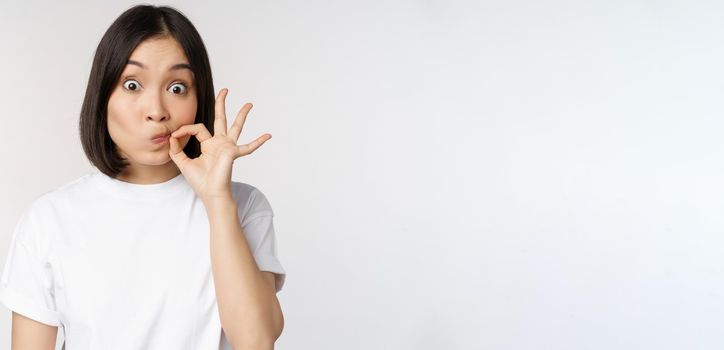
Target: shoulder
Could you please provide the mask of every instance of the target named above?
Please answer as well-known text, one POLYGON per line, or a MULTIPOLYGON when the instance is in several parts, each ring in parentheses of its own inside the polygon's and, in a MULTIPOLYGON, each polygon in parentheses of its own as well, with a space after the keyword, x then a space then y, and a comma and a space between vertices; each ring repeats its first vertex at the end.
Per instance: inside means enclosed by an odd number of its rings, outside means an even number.
POLYGON ((33 215, 42 215, 44 216, 67 206, 67 202, 83 194, 90 192, 89 185, 93 175, 92 172, 63 183, 54 189, 41 192, 35 196, 25 211, 24 216, 33 215))
POLYGON ((93 192, 92 183, 95 173, 91 172, 66 182, 53 189, 42 192, 35 197, 32 202, 30 208, 37 208, 37 210, 58 208, 67 206, 69 201, 76 200, 83 196, 93 192))
POLYGON ((26 239, 32 239, 39 240, 44 238, 39 236, 44 232, 48 232, 48 228, 53 228, 59 224, 65 212, 72 209, 72 203, 84 194, 89 192, 88 184, 92 174, 87 174, 64 183, 54 189, 41 192, 33 197, 29 205, 24 208, 16 225, 16 231, 22 231, 21 235, 26 239))
POLYGON ((274 213, 270 203, 265 194, 258 188, 252 185, 242 182, 232 181, 232 194, 238 206, 240 218, 245 222, 257 217, 267 215, 273 217, 274 213))

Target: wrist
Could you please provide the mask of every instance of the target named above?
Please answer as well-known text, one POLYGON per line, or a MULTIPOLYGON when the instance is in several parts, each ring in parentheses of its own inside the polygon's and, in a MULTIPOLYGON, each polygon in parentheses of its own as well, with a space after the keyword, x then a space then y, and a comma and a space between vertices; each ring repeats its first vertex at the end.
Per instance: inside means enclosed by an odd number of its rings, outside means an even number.
POLYGON ((200 199, 208 210, 215 210, 221 208, 236 207, 236 203, 233 197, 229 193, 228 195, 210 196, 205 197, 200 199))

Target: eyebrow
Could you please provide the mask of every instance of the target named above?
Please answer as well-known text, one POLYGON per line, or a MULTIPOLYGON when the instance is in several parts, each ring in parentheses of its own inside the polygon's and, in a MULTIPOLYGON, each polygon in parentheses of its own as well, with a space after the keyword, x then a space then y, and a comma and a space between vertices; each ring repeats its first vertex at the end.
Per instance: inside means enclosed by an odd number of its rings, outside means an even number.
MULTIPOLYGON (((169 71, 184 69, 187 69, 193 71, 190 65, 186 63, 178 63, 169 68, 169 71)), ((146 66, 140 62, 132 60, 128 60, 128 65, 134 65, 138 66, 143 69, 146 69, 146 66)))

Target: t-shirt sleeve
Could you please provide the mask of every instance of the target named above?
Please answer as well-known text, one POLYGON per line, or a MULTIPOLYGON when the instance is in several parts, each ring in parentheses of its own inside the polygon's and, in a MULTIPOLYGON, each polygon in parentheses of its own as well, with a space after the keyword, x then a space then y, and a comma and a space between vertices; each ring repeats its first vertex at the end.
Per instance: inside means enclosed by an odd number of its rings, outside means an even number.
POLYGON ((57 310, 53 290, 53 277, 50 265, 44 257, 46 249, 39 241, 37 216, 27 211, 15 226, 0 281, 0 302, 10 310, 42 323, 53 326, 60 326, 61 322, 57 310))
POLYGON ((257 189, 253 188, 247 203, 246 215, 244 215, 241 223, 243 231, 258 267, 262 271, 267 271, 275 273, 276 293, 281 290, 285 282, 286 273, 279 260, 277 254, 277 249, 276 236, 273 221, 274 213, 265 195, 257 189))

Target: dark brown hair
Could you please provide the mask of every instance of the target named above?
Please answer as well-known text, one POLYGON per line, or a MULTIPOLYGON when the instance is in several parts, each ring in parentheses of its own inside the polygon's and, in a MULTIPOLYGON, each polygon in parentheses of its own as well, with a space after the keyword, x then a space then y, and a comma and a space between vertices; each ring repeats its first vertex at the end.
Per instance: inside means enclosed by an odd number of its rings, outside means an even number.
MULTIPOLYGON (((83 149, 90 162, 103 173, 114 178, 129 164, 117 151, 108 131, 107 122, 107 107, 110 96, 132 52, 140 43, 149 38, 169 36, 178 41, 188 59, 194 75, 197 101, 197 111, 194 123, 203 123, 213 136, 214 112, 215 100, 212 75, 206 48, 198 32, 191 22, 180 12, 172 7, 144 5, 137 5, 125 11, 112 23, 103 36, 96 50, 79 119, 79 131, 83 149)), ((200 143, 192 136, 183 150, 191 159, 200 156, 200 143)))

